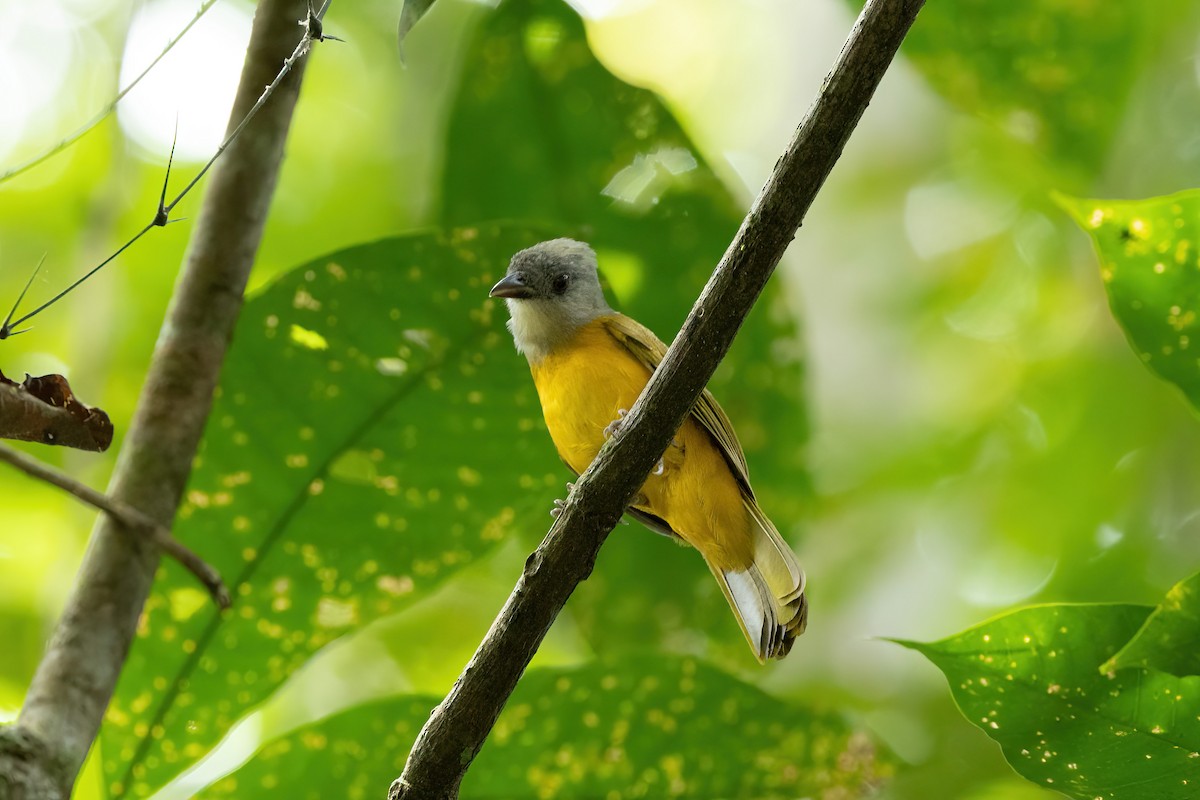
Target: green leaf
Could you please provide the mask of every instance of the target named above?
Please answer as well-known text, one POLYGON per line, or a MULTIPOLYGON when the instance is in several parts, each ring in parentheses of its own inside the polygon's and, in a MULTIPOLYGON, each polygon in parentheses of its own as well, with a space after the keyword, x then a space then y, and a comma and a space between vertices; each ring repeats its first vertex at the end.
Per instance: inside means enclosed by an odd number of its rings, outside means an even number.
POLYGON ((1135 637, 1104 665, 1103 671, 1139 667, 1161 671, 1180 677, 1200 675, 1200 572, 1174 586, 1150 616, 1135 637))
MULTIPOLYGON (((461 797, 467 798, 806 797, 866 797, 895 771, 892 756, 880 752, 866 735, 851 731, 840 718, 785 702, 696 660, 658 657, 572 669, 531 669, 522 680, 463 783, 461 797)), ((363 705, 305 727, 265 747, 253 760, 203 793, 204 798, 271 796, 306 798, 379 796, 401 771, 414 738, 438 699, 403 697, 363 705)))
POLYGON ((1138 357, 1156 374, 1180 388, 1194 408, 1200 409, 1200 346, 1198 312, 1200 308, 1200 191, 1195 190, 1164 197, 1135 201, 1087 200, 1056 195, 1056 200, 1092 238, 1101 263, 1101 273, 1113 313, 1138 357))
MULTIPOLYGON (((558 234, 586 239, 597 248, 601 270, 620 308, 670 342, 740 224, 744 212, 657 95, 625 83, 608 72, 591 54, 581 19, 561 0, 502 3, 480 27, 464 68, 463 87, 450 119, 442 205, 445 224, 492 218, 547 219, 558 234)), ((748 458, 753 482, 762 506, 787 536, 804 516, 811 493, 804 457, 809 428, 804 404, 802 351, 796 324, 776 278, 742 328, 729 355, 709 385, 733 421, 748 458)), ((571 604, 595 648, 610 653, 668 644, 687 648, 695 640, 713 637, 744 666, 749 653, 722 595, 700 559, 637 526, 619 528, 601 554, 601 566, 571 604)))
POLYGON ((1008 762, 1024 777, 1080 800, 1194 800, 1200 790, 1200 678, 1180 679, 1160 673, 1133 669, 1101 674, 1098 668, 1134 635, 1150 614, 1149 607, 1117 604, 1035 606, 1001 616, 958 635, 933 643, 899 642, 922 653, 944 672, 959 708, 968 719, 1001 745, 1008 762))
POLYGON ((1131 3, 1099 3, 1088 0, 957 0, 926 5, 905 41, 904 50, 933 87, 962 109, 990 120, 1046 158, 1049 168, 1071 167, 1081 180, 1091 175, 1103 159, 1124 114, 1125 105, 1144 64, 1161 50, 1162 43, 1192 7, 1182 0, 1161 0, 1150 14, 1145 6, 1131 3))
POLYGON ((402 64, 404 62, 405 54, 404 42, 408 35, 433 4, 434 0, 402 0, 401 9, 397 30, 397 47, 402 64))
POLYGON ((167 563, 151 595, 104 728, 104 767, 112 796, 145 795, 203 755, 241 715, 262 701, 320 647, 382 615, 404 608, 463 566, 489 552, 516 525, 544 531, 552 498, 562 488, 526 369, 503 326, 503 308, 486 293, 513 251, 544 236, 521 227, 491 227, 386 240, 332 254, 289 273, 247 304, 175 531, 221 571, 235 593, 234 609, 220 617, 189 575, 167 563))

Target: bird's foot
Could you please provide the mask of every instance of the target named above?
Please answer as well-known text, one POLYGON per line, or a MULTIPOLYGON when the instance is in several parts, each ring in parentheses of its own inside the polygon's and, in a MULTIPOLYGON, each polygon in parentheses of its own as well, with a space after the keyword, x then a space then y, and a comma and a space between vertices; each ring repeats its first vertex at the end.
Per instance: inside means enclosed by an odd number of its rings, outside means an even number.
POLYGON ((565 508, 570 497, 570 493, 574 490, 574 483, 568 483, 566 484, 568 492, 567 499, 556 499, 552 502, 554 507, 550 510, 550 515, 557 519, 561 514, 565 508))
MULTIPOLYGON (((618 435, 621 431, 628 413, 628 409, 620 408, 617 411, 617 418, 607 425, 603 430, 603 434, 605 439, 618 435)), ((664 459, 660 458, 652 471, 652 475, 659 476, 664 475, 665 469, 664 459)), ((671 446, 681 450, 683 449, 683 444, 677 437, 673 439, 671 446)))
POLYGON ((607 439, 619 434, 624 422, 625 418, 628 413, 627 409, 621 408, 617 410, 618 417, 606 426, 603 431, 604 438, 607 439))

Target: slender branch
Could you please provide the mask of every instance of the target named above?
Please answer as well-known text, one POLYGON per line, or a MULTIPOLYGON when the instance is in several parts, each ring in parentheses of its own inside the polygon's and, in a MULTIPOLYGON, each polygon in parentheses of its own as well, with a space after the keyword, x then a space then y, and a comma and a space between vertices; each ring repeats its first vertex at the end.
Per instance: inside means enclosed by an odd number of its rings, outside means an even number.
POLYGON ((168 204, 164 206, 160 203, 160 208, 169 213, 190 191, 202 178, 254 117, 267 101, 280 83, 287 75, 298 61, 308 53, 314 41, 323 41, 333 37, 322 35, 321 21, 330 0, 325 0, 325 4, 319 12, 314 12, 310 1, 306 18, 300 21, 306 26, 305 32, 289 58, 285 59, 279 71, 241 121, 227 136, 210 159, 176 197, 168 204))
POLYGON ((45 254, 43 254, 12 307, 6 317, 3 323, 0 323, 0 339, 4 339, 13 335, 17 335, 28 331, 30 329, 14 330, 11 324, 12 318, 17 311, 27 292, 32 285, 45 261, 45 254))
POLYGON ((19 318, 14 322, 10 322, 11 318, 24 296, 25 290, 21 293, 8 317, 0 327, 0 340, 28 330, 16 331, 12 329, 39 314, 62 299, 119 256, 155 227, 164 227, 175 220, 170 220, 168 210, 163 205, 169 180, 177 140, 178 120, 165 174, 157 212, 152 220, 118 249, 78 279, 47 301, 19 318))
POLYGON ((168 529, 126 503, 110 497, 35 459, 0 443, 0 459, 32 477, 62 489, 83 502, 107 514, 122 525, 122 529, 137 535, 147 537, 165 553, 175 559, 198 579, 207 589, 219 608, 226 609, 231 605, 230 595, 219 573, 199 556, 174 537, 168 529))
POLYGON ((56 303, 91 277, 102 268, 114 260, 146 234, 156 225, 152 222, 148 224, 117 250, 74 282, 47 301, 10 324, 6 321, 0 328, 0 340, 5 339, 18 332, 11 329, 32 318, 56 303))
POLYGON ((80 128, 42 153, 5 171, 0 176, 0 183, 19 175, 45 161, 67 148, 84 136, 112 113, 120 101, 149 74, 149 73, 202 17, 217 0, 204 0, 198 11, 182 30, 172 39, 167 44, 155 59, 132 81, 118 92, 111 102, 80 128))
MULTIPOLYGON (((210 409, 218 378, 243 302, 243 293, 263 231, 303 73, 302 63, 282 82, 273 99, 235 142, 212 174, 187 255, 108 494, 166 527, 175 516, 210 409)), ((0 777, 22 765, 23 753, 9 743, 35 741, 43 754, 34 765, 38 774, 17 784, 0 779, 0 800, 28 796, 26 785, 52 783, 59 788, 55 798, 65 798, 96 735, 120 674, 159 560, 158 548, 120 532, 118 523, 104 515, 97 523, 70 598, 34 677, 15 729, 0 730, 0 777)), ((303 0, 261 0, 229 126, 235 128, 295 47, 296 21, 306 15, 303 0)))
POLYGON ((342 41, 336 37, 323 34, 322 19, 331 0, 326 0, 319 11, 314 10, 310 0, 306 15, 299 23, 306 29, 290 56, 284 60, 282 66, 238 124, 230 130, 211 158, 176 196, 169 203, 165 203, 166 193, 175 146, 173 142, 159 205, 154 218, 120 248, 52 298, 13 322, 0 325, 0 341, 18 332, 11 329, 39 314, 62 299, 115 259, 155 227, 163 227, 179 219, 169 219, 170 212, 185 198, 242 132, 273 94, 298 61, 308 54, 313 42, 329 40, 342 41))
POLYGON ((445 700, 437 707, 418 736, 401 777, 394 782, 388 796, 393 800, 440 800, 457 797, 459 784, 549 627, 576 586, 590 574, 601 545, 698 398, 793 237, 816 194, 827 177, 918 12, 924 0, 869 0, 825 83, 684 324, 676 340, 625 421, 622 434, 610 441, 576 484, 562 513, 536 551, 530 556, 511 596, 445 700))

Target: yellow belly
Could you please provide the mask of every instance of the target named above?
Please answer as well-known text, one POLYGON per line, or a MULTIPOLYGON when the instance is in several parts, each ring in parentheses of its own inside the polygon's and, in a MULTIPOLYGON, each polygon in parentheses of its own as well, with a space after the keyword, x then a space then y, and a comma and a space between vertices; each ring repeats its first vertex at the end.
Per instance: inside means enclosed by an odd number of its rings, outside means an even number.
MULTIPOLYGON (((582 328, 572 340, 530 366, 549 432, 562 459, 578 474, 586 470, 605 442, 604 429, 617 418, 619 409, 630 409, 650 378, 650 371, 596 321, 582 328)), ((701 551, 712 566, 722 569, 745 569, 753 560, 750 520, 743 501, 741 489, 712 437, 689 415, 664 457, 662 475, 649 475, 635 507, 663 519, 682 539, 701 551)))

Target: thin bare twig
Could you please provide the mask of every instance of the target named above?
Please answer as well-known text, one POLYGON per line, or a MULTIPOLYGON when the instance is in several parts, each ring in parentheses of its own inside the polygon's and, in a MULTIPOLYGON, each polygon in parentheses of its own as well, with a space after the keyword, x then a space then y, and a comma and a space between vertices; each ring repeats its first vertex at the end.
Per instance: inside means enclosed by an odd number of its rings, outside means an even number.
POLYGON ((217 0, 204 0, 198 11, 182 30, 172 39, 152 62, 132 81, 118 92, 111 102, 80 128, 42 153, 9 169, 0 175, 0 183, 19 175, 45 161, 67 148, 84 136, 112 113, 120 101, 145 78, 148 73, 161 61, 215 3, 217 0))
POLYGON ((391 785, 389 800, 454 800, 463 778, 540 643, 576 586, 590 575, 599 549, 694 405, 778 263, 896 53, 924 0, 868 0, 829 76, 693 308, 672 346, 624 421, 621 435, 610 439, 570 493, 565 507, 537 550, 531 554, 512 594, 446 698, 432 713, 413 746, 402 775, 391 785))
POLYGON ((46 302, 11 323, 6 321, 0 328, 0 341, 8 338, 16 333, 25 331, 15 331, 11 329, 32 318, 56 303, 91 277, 102 268, 115 259, 136 242, 156 225, 152 222, 146 226, 112 254, 80 278, 46 302))
MULTIPOLYGON (((56 303, 83 283, 129 248, 154 227, 164 227, 171 222, 178 221, 168 219, 168 210, 162 205, 165 198, 177 139, 178 123, 176 129, 169 157, 158 208, 152 221, 143 228, 115 252, 55 296, 33 310, 14 321, 10 321, 26 291, 22 291, 4 323, 0 327, 0 341, 30 329, 16 331, 12 329, 30 319, 56 303)), ((42 266, 39 261, 38 270, 42 266)))
POLYGON ((300 24, 305 30, 299 42, 282 67, 238 124, 226 137, 209 160, 183 189, 168 204, 164 204, 171 165, 175 146, 173 142, 162 193, 154 219, 116 251, 48 301, 11 323, 7 321, 0 327, 0 341, 14 334, 13 327, 26 322, 62 299, 115 259, 151 230, 181 220, 169 218, 169 214, 197 184, 250 122, 272 95, 281 82, 293 68, 297 61, 308 53, 314 43, 328 40, 343 41, 339 38, 324 33, 322 19, 331 0, 326 0, 319 11, 314 10, 310 0, 306 17, 300 20, 300 24))
POLYGON ((20 334, 28 331, 30 329, 13 330, 12 319, 44 263, 45 259, 45 254, 43 254, 27 282, 27 283, 20 293, 2 324, 0 324, 0 339, 4 339, 14 335, 20 334))
POLYGON ((30 319, 56 303, 129 248, 154 227, 163 227, 181 219, 169 219, 169 210, 164 205, 177 140, 178 126, 177 122, 157 211, 152 221, 143 228, 115 252, 80 278, 49 300, 18 319, 14 322, 10 322, 12 314, 26 292, 22 292, 5 322, 0 327, 0 340, 30 330, 13 331, 14 327, 30 319))
POLYGON ((39 461, 0 443, 0 459, 32 477, 62 489, 83 502, 109 515, 126 530, 136 535, 148 537, 165 553, 177 561, 203 584, 219 608, 226 609, 231 605, 231 597, 219 573, 198 555, 173 536, 170 531, 130 505, 110 497, 39 461))
POLYGON ((323 41, 330 39, 341 41, 337 38, 323 34, 322 19, 330 0, 325 2, 320 11, 314 11, 310 0, 307 17, 299 23, 305 27, 305 32, 291 56, 285 60, 280 70, 236 128, 230 132, 211 158, 177 196, 164 208, 168 214, 201 179, 266 102, 284 77, 290 72, 297 60, 307 54, 314 41, 323 41))

